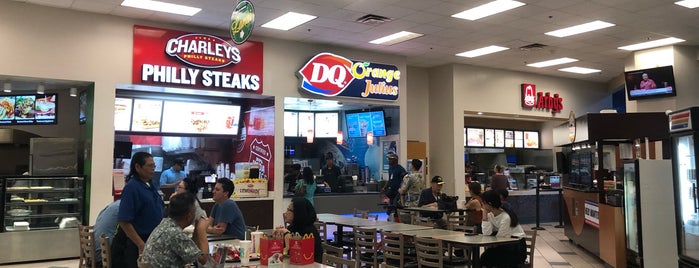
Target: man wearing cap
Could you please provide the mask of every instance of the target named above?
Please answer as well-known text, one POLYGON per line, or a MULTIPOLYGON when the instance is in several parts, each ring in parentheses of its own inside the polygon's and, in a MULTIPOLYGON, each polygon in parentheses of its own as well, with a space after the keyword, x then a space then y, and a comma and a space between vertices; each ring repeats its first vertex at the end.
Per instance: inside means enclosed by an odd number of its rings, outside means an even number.
POLYGON ((332 153, 328 152, 325 157, 326 163, 325 167, 320 170, 320 174, 324 177, 325 182, 330 186, 333 192, 338 192, 338 178, 341 174, 340 168, 334 164, 334 157, 332 153))
MULTIPOLYGON (((444 182, 443 178, 440 176, 434 176, 431 180, 431 187, 423 190, 421 193, 418 203, 418 207, 429 207, 438 208, 438 202, 441 197, 441 190, 443 186, 444 182)), ((446 229, 447 225, 445 220, 443 218, 443 212, 421 212, 421 217, 427 217, 431 218, 434 222, 436 228, 446 229)))
POLYGON ((179 159, 175 159, 172 166, 168 169, 162 172, 160 179, 160 187, 176 187, 179 182, 186 177, 186 173, 183 170, 184 165, 183 160, 179 159))
POLYGON ((398 164, 398 156, 392 152, 387 155, 388 165, 389 163, 388 176, 389 176, 386 191, 386 195, 389 199, 389 205, 395 205, 396 197, 398 194, 398 190, 402 184, 403 178, 407 173, 404 167, 398 164))

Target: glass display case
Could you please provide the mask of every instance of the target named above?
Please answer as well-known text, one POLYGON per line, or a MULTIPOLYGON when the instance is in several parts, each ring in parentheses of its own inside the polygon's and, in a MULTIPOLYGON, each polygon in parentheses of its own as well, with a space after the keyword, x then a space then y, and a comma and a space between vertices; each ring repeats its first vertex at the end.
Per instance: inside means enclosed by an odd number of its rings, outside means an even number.
POLYGON ((84 177, 72 176, 64 177, 5 177, 4 181, 2 206, 4 210, 2 222, 3 222, 3 232, 27 231, 76 228, 82 222, 84 206, 84 177))

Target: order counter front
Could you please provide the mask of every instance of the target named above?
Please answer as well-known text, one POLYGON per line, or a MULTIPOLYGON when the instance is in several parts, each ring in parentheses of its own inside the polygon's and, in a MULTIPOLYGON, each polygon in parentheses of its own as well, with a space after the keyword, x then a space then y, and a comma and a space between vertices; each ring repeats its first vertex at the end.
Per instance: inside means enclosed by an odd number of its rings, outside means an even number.
POLYGON ((581 246, 590 252, 598 256, 600 255, 600 248, 599 200, 599 191, 587 191, 570 188, 564 188, 563 195, 565 208, 564 219, 564 234, 575 244, 581 246))

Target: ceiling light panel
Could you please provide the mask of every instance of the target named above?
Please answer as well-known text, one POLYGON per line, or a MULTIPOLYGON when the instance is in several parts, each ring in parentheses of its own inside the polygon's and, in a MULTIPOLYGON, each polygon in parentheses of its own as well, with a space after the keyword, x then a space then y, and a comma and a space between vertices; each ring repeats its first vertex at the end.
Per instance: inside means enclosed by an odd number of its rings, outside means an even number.
POLYGON ((549 32, 544 34, 559 37, 565 37, 582 33, 593 31, 610 27, 615 26, 615 24, 610 23, 602 21, 598 20, 591 22, 569 27, 549 32))
POLYGON ((368 42, 374 44, 391 45, 409 40, 419 37, 423 36, 425 34, 415 33, 406 31, 403 31, 396 33, 383 37, 368 42))
POLYGON ((645 49, 650 48, 663 46, 677 43, 684 42, 685 40, 677 38, 671 37, 669 38, 661 39, 652 41, 635 44, 626 46, 618 47, 618 49, 627 50, 632 51, 645 49))
POLYGON ((699 0, 685 0, 681 1, 675 2, 675 4, 686 7, 691 9, 699 7, 699 0))
POLYGON ((589 74, 594 73, 601 72, 601 70, 589 68, 581 67, 573 66, 575 67, 571 67, 559 69, 557 70, 561 71, 574 73, 583 74, 589 74))
POLYGON ((497 0, 483 5, 466 10, 456 14, 452 15, 452 17, 469 20, 475 20, 486 17, 509 10, 525 5, 526 4, 518 1, 508 0, 497 0))
POLYGON ((260 27, 282 30, 286 31, 317 18, 317 16, 293 12, 289 12, 264 24, 260 27))
POLYGON ((192 16, 196 14, 202 10, 199 8, 181 5, 168 3, 159 1, 145 0, 124 0, 121 5, 124 6, 155 11, 190 16, 192 16))
POLYGON ((539 62, 528 64, 526 66, 540 68, 557 65, 578 61, 579 60, 565 57, 563 58, 562 58, 550 60, 539 62))
POLYGON ((481 48, 456 54, 456 56, 466 57, 471 58, 489 54, 498 52, 510 49, 506 47, 504 47, 492 45, 490 46, 481 48))

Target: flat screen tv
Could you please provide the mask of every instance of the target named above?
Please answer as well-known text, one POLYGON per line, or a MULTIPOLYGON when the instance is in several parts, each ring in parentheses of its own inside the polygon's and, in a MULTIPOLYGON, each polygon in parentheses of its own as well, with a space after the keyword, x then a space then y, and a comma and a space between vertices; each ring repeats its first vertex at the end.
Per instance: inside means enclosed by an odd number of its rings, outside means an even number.
POLYGON ((33 94, 29 95, 0 96, 0 125, 27 125, 50 124, 56 124, 57 120, 57 109, 56 104, 57 94, 33 94))
POLYGON ((345 120, 347 127, 348 137, 352 138, 357 137, 365 137, 368 132, 372 132, 373 136, 386 136, 386 131, 384 115, 384 111, 370 111, 366 112, 345 113, 345 120))
POLYGON ((655 68, 636 70, 625 72, 625 79, 628 99, 631 100, 646 99, 667 97, 676 96, 676 86, 674 78, 673 67, 671 66, 664 66, 655 68))
MULTIPOLYGON (((196 103, 169 101, 165 101, 163 109, 161 127, 161 132, 166 133, 205 134, 232 135, 237 135, 239 126, 241 106, 203 103, 196 103)), ((136 110, 134 110, 134 117, 136 117, 136 110)))

